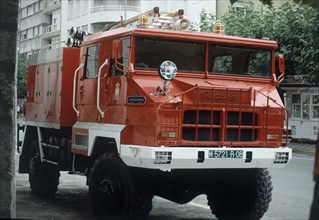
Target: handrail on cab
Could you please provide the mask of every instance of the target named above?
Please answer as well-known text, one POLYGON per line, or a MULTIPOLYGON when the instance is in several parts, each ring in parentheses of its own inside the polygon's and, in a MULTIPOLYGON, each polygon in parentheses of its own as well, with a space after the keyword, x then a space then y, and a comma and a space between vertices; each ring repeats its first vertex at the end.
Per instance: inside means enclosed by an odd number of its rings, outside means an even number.
POLYGON ((104 118, 104 112, 101 110, 100 105, 100 81, 102 68, 107 65, 108 65, 108 60, 107 58, 101 66, 100 66, 98 75, 97 90, 97 108, 99 112, 100 113, 102 118, 104 118))
POLYGON ((76 69, 74 73, 73 86, 73 97, 72 102, 73 108, 77 115, 77 117, 78 117, 80 113, 78 109, 77 109, 75 105, 75 101, 76 85, 76 80, 78 71, 84 66, 82 62, 77 69, 76 69))

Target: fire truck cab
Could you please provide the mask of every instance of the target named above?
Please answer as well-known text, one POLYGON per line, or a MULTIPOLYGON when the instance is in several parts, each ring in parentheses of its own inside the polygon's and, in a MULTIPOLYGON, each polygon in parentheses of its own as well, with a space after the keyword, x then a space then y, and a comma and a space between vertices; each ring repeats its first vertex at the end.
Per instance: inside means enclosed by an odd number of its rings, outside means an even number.
POLYGON ((283 55, 276 56, 277 43, 269 40, 242 38, 224 35, 221 24, 216 28, 218 33, 204 33, 189 31, 189 22, 180 11, 176 13, 161 13, 156 9, 137 17, 137 27, 121 27, 125 21, 115 24, 106 31, 86 36, 80 46, 74 40, 69 40, 70 47, 32 55, 29 60, 28 91, 25 120, 20 122, 24 127, 25 137, 21 144, 19 172, 29 174, 30 186, 34 194, 42 196, 53 196, 57 190, 60 170, 86 176, 94 212, 98 218, 125 219, 147 219, 152 206, 153 194, 181 204, 187 203, 200 194, 206 194, 212 213, 219 219, 260 219, 267 210, 271 199, 272 183, 267 168, 285 167, 291 158, 292 152, 287 146, 287 140, 283 142, 283 130, 286 111, 276 89, 284 76, 283 55))

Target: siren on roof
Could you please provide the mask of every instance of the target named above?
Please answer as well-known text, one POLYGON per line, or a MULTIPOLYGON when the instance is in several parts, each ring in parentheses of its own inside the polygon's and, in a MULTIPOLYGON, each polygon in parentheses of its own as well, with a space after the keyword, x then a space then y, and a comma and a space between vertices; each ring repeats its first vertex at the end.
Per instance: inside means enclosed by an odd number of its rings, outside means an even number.
POLYGON ((178 12, 173 13, 161 12, 160 14, 160 10, 159 7, 154 7, 153 12, 154 13, 149 14, 145 13, 138 16, 137 22, 137 26, 143 28, 148 28, 169 29, 175 29, 185 31, 189 30, 190 26, 190 22, 188 19, 184 18, 184 10, 182 9, 178 10, 178 12))
POLYGON ((178 30, 182 30, 185 31, 189 29, 190 27, 190 21, 188 19, 184 18, 182 19, 180 19, 176 21, 176 27, 178 30))

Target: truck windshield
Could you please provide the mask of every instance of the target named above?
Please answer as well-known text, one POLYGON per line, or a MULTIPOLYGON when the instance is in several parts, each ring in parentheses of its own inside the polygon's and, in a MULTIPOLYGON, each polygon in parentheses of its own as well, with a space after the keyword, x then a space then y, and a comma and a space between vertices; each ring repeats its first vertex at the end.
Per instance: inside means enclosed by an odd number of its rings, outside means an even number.
POLYGON ((208 70, 209 74, 228 74, 245 75, 249 75, 259 77, 270 77, 271 73, 271 50, 260 49, 256 48, 246 47, 235 47, 220 45, 211 44, 209 47, 209 61, 208 70))
MULTIPOLYGON (((158 69, 161 63, 166 60, 174 61, 179 71, 205 73, 205 43, 199 42, 180 41, 158 38, 137 38, 135 46, 135 69, 158 69)), ((271 77, 271 49, 266 49, 258 48, 233 46, 227 45, 209 44, 208 61, 207 70, 209 74, 230 74, 246 76, 265 77, 271 77)))
POLYGON ((203 43, 182 41, 177 41, 164 39, 152 38, 137 38, 135 48, 135 69, 158 69, 161 63, 166 60, 174 61, 179 71, 194 72, 205 72, 205 44, 203 43))

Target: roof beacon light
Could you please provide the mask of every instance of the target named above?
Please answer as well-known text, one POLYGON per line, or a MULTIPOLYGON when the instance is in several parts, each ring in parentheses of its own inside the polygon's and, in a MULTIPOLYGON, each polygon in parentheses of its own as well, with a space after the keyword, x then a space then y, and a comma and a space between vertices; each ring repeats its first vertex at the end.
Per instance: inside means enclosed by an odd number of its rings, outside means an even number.
POLYGON ((138 22, 138 27, 146 27, 149 23, 149 18, 148 14, 144 13, 145 14, 140 14, 138 17, 138 19, 137 24, 138 22))
POLYGON ((160 10, 159 7, 154 7, 152 11, 153 12, 149 12, 138 15, 137 20, 137 27, 144 28, 155 28, 162 29, 175 30, 188 31, 190 27, 190 22, 188 19, 184 18, 184 10, 180 9, 176 12, 172 13, 166 12, 161 12, 160 14, 160 10))
POLYGON ((213 32, 219 34, 224 35, 224 25, 222 21, 218 20, 214 23, 213 30, 213 32))

